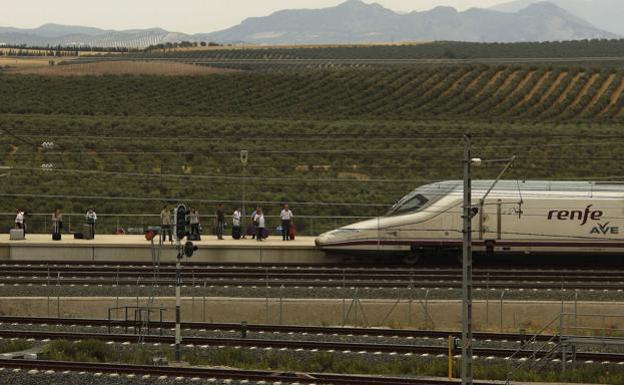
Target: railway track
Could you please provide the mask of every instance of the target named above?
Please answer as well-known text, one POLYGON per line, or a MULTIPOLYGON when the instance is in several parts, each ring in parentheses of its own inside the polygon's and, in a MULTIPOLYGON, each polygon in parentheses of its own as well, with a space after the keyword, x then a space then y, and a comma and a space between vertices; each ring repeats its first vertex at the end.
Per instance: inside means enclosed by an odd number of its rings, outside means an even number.
MULTIPOLYGON (((196 286, 287 287, 369 287, 389 288, 402 287, 439 288, 461 288, 461 270, 457 268, 381 268, 365 267, 361 268, 297 266, 273 266, 192 264, 184 267, 181 280, 184 285, 196 286)), ((97 264, 41 263, 20 264, 2 263, 0 267, 0 285, 142 285, 155 284, 164 286, 176 284, 174 265, 161 265, 157 271, 150 265, 122 264, 97 264)), ((504 289, 508 288, 620 290, 624 287, 624 271, 620 270, 524 269, 478 268, 473 271, 474 284, 476 288, 504 289)))
MULTIPOLYGON (((204 348, 222 348, 227 347, 256 349, 305 350, 313 352, 322 351, 333 353, 363 353, 380 354, 385 353, 393 355, 401 354, 409 356, 438 357, 444 357, 448 355, 448 346, 396 344, 387 344, 352 342, 329 342, 313 340, 257 339, 243 338, 185 337, 182 342, 184 346, 204 348)), ((145 343, 149 344, 168 345, 174 343, 174 336, 122 334, 82 333, 5 330, 0 330, 0 338, 47 341, 52 340, 66 340, 70 341, 93 340, 131 344, 145 343)), ((490 359, 495 358, 505 359, 540 358, 552 357, 548 351, 529 348, 524 349, 492 348, 477 347, 473 349, 473 356, 490 359)), ((624 354, 620 353, 576 351, 575 359, 596 362, 605 362, 624 363, 624 354)))
MULTIPOLYGON (((12 360, 0 359, 0 367, 9 368, 19 368, 24 370, 53 371, 63 372, 67 371, 76 372, 131 374, 145 376, 160 376, 223 380, 252 381, 256 382, 290 384, 299 384, 372 385, 443 385, 456 384, 456 382, 442 379, 423 379, 369 376, 345 375, 310 373, 292 373, 265 371, 195 368, 191 367, 175 367, 98 363, 48 361, 12 360)), ((493 385, 491 381, 483 382, 475 381, 474 385, 493 385)))
MULTIPOLYGON (((220 323, 182 322, 181 327, 188 330, 231 331, 242 333, 243 331, 279 334, 293 333, 314 335, 359 336, 402 338, 427 338, 436 339, 452 337, 461 338, 461 332, 455 331, 435 331, 425 330, 339 327, 298 326, 280 325, 243 324, 220 323)), ((4 324, 23 325, 59 325, 105 327, 145 328, 145 323, 134 321, 99 319, 31 317, 18 317, 0 316, 0 327, 4 324)), ((531 335, 515 333, 499 333, 473 332, 473 338, 477 340, 506 341, 526 341, 531 335)), ((172 321, 150 321, 150 329, 172 329, 176 324, 172 321)), ((536 341, 551 341, 554 336, 544 334, 534 337, 536 341)))

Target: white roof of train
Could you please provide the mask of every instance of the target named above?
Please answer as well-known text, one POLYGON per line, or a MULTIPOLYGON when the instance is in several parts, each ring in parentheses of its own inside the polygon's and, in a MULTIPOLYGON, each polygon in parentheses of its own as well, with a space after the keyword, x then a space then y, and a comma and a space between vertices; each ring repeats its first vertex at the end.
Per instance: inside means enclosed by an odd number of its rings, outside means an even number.
MULTIPOLYGON (((509 180, 501 180, 497 182, 492 191, 511 191, 550 192, 577 192, 581 193, 590 192, 619 192, 624 193, 624 182, 603 182, 581 181, 558 181, 536 180, 525 181, 509 180)), ((461 191, 463 190, 463 180, 448 180, 424 185, 414 190, 425 189, 433 194, 437 190, 444 191, 447 193, 461 191)), ((490 188, 495 180, 472 180, 472 190, 486 190, 490 188)))

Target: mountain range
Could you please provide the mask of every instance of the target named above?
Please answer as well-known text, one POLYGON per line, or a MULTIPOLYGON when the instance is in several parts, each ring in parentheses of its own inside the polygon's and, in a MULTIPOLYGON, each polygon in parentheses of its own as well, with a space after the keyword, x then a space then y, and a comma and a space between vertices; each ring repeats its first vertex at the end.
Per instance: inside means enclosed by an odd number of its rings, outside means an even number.
MULTIPOLYGON (((191 35, 168 31, 159 28, 117 31, 78 26, 48 24, 32 29, 0 27, 0 44, 20 44, 41 46, 70 45, 143 48, 150 45, 181 41, 255 44, 259 45, 373 43, 446 40, 481 42, 511 42, 569 40, 600 38, 617 38, 617 34, 599 28, 554 3, 528 0, 519 0, 504 4, 493 9, 474 8, 461 12, 451 7, 438 7, 424 12, 397 13, 378 4, 369 4, 359 0, 349 0, 339 5, 321 9, 283 10, 264 17, 248 18, 236 26, 217 32, 191 35)), ((586 2, 590 0, 552 0, 559 3, 574 2, 586 2)), ((622 0, 591 0, 593 1, 612 2, 622 0)))
MULTIPOLYGON (((624 23, 621 22, 624 20, 624 1, 620 0, 547 0, 566 10, 572 14, 587 21, 598 28, 624 36, 624 23)), ((515 0, 495 6, 490 9, 508 12, 516 12, 532 4, 537 3, 544 0, 515 0)))

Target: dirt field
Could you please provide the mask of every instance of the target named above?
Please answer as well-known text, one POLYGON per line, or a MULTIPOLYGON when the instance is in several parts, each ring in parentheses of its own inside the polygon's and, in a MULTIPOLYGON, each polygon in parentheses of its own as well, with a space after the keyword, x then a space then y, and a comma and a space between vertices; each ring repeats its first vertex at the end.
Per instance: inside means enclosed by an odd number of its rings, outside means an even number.
POLYGON ((232 72, 233 70, 213 68, 211 67, 180 63, 158 62, 145 62, 123 61, 86 63, 49 66, 47 60, 43 60, 43 65, 35 66, 20 66, 16 68, 11 68, 6 72, 17 74, 31 74, 49 76, 61 76, 112 75, 191 75, 195 76, 226 72, 232 72))
POLYGON ((18 69, 27 68, 34 68, 47 67, 50 59, 54 60, 56 58, 38 57, 29 58, 4 57, 0 56, 0 68, 8 67, 13 68, 20 68, 18 69))

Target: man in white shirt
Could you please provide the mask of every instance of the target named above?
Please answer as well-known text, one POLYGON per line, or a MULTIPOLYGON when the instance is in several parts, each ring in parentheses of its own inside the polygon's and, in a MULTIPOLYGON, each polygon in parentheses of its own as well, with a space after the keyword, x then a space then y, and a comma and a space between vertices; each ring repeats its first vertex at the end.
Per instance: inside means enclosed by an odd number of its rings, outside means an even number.
POLYGON ((234 212, 232 216, 232 235, 234 239, 240 239, 241 235, 241 212, 239 208, 237 208, 234 212))
POLYGON ((261 208, 258 208, 256 212, 255 221, 257 222, 256 231, 256 240, 259 241, 263 241, 263 234, 265 226, 265 219, 261 208))
POLYGON ((290 240, 290 232, 291 222, 294 216, 292 212, 289 208, 289 204, 284 204, 283 208, 280 215, 282 230, 283 241, 287 241, 290 240))
POLYGON ((95 208, 90 208, 85 215, 86 223, 90 226, 92 238, 94 239, 95 237, 95 228, 97 220, 97 215, 94 209, 95 208))

